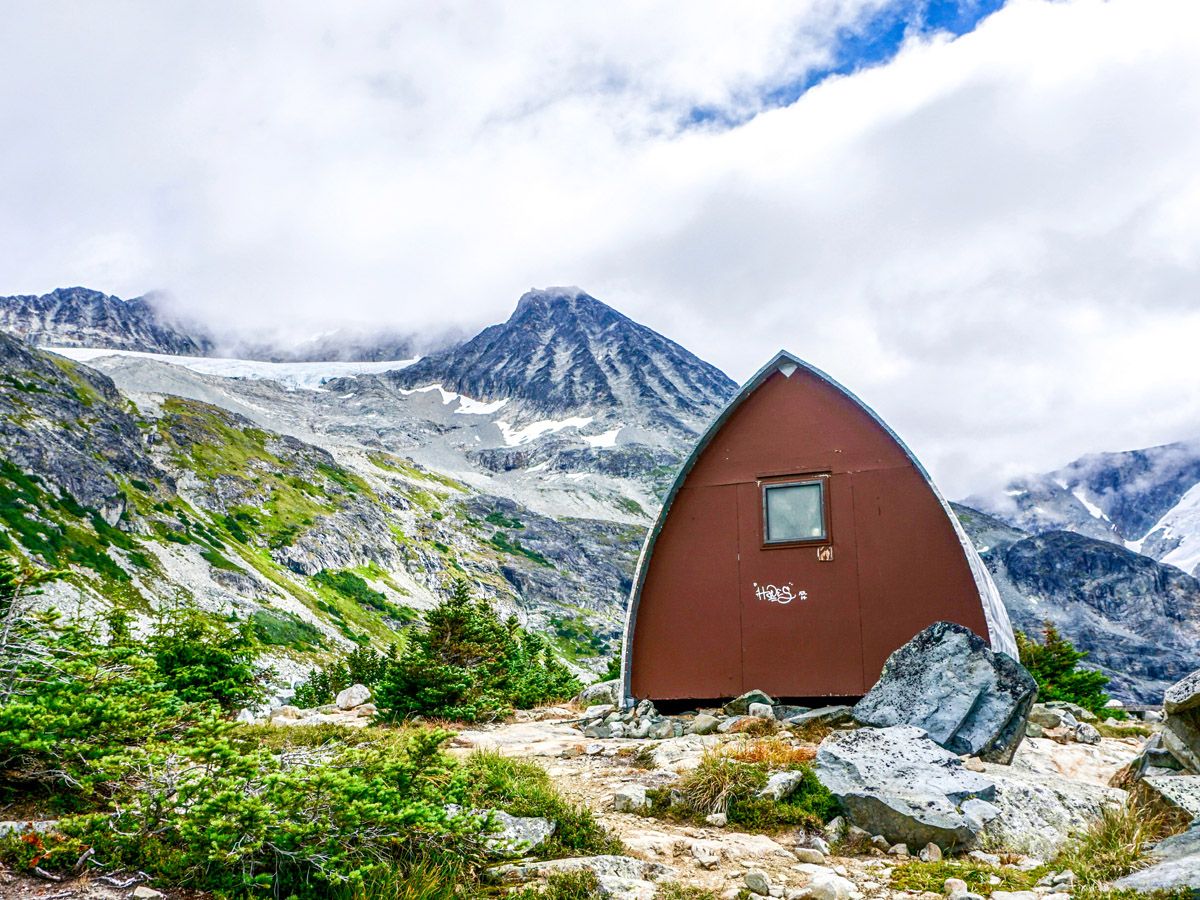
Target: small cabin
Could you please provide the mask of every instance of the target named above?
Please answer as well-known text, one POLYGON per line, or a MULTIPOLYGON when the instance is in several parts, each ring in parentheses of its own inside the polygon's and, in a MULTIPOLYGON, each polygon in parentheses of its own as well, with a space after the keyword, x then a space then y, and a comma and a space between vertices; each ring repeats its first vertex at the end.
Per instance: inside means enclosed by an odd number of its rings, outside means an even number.
POLYGON ((681 469, 644 544, 630 596, 622 659, 624 700, 715 702, 758 688, 777 698, 823 701, 861 697, 874 685, 889 654, 939 619, 959 623, 986 639, 993 649, 1017 656, 1011 624, 993 581, 947 502, 907 446, 869 407, 827 375, 783 351, 747 382, 704 434, 681 469))

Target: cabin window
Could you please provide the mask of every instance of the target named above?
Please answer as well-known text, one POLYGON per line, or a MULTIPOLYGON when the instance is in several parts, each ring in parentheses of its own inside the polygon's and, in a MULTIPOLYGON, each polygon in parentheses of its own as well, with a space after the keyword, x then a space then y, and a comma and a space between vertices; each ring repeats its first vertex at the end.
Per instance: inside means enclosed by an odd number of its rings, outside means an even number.
POLYGON ((778 484, 763 485, 764 529, 765 543, 773 543, 825 540, 826 536, 824 505, 824 485, 819 480, 778 484))

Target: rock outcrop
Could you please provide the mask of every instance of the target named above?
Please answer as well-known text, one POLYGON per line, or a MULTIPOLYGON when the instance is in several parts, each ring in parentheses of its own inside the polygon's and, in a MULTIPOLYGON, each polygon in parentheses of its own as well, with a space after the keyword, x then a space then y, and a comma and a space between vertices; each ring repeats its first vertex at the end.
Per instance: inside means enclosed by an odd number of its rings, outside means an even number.
POLYGON ((1165 693, 1163 707, 1166 715, 1162 733, 1162 742, 1166 749, 1193 774, 1200 773, 1200 670, 1196 670, 1170 687, 1165 693))
POLYGON ((1193 829, 1161 841, 1150 854, 1153 863, 1149 866, 1117 880, 1113 884, 1114 888, 1143 892, 1189 890, 1195 891, 1200 889, 1200 829, 1193 829))
POLYGON ((1019 663, 1004 654, 993 653, 984 640, 965 627, 949 622, 935 622, 890 656, 876 685, 854 708, 854 718, 862 724, 878 727, 909 725, 923 729, 934 742, 957 754, 972 754, 994 762, 1009 763, 1024 736, 1026 719, 1037 689, 1033 678, 1019 663))
POLYGON ((839 800, 852 823, 872 834, 881 834, 891 843, 903 842, 913 847, 933 843, 943 847, 972 845, 986 823, 999 814, 999 809, 990 802, 996 795, 995 781, 965 768, 959 757, 935 743, 920 729, 906 724, 880 728, 867 728, 832 735, 820 745, 814 766, 818 778, 839 800))

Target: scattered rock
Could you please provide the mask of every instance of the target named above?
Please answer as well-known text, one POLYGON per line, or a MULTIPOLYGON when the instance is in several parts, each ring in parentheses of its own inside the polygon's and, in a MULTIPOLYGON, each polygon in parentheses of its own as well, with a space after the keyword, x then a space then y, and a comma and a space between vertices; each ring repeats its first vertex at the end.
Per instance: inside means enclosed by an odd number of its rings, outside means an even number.
POLYGON ((825 863, 825 854, 816 849, 805 847, 797 847, 793 851, 799 861, 803 863, 822 865, 825 863))
POLYGON ((693 857, 702 868, 711 870, 719 866, 722 856, 720 846, 711 842, 693 841, 690 846, 690 851, 693 857))
POLYGON ((814 725, 823 725, 833 727, 850 722, 852 718, 852 708, 844 705, 834 705, 810 710, 787 718, 784 724, 794 727, 800 727, 814 725))
POLYGON ((1122 805, 1127 795, 1124 791, 1065 775, 1049 764, 1043 769, 1033 767, 1035 763, 1041 763, 1041 755, 1031 748, 1021 750, 1010 766, 989 765, 986 775, 996 784, 996 792, 990 801, 999 812, 987 825, 986 832, 990 839, 1009 850, 1048 858, 1054 856, 1072 832, 1080 831, 1101 816, 1105 807, 1122 805))
POLYGON ((897 843, 889 848, 887 851, 888 855, 899 857, 906 857, 910 856, 907 844, 902 843, 897 843))
POLYGON ((685 731, 690 734, 704 735, 711 734, 716 728, 719 722, 716 717, 709 714, 700 713, 696 716, 685 731))
POLYGON ((335 699, 335 703, 340 710, 351 710, 367 702, 371 697, 370 689, 362 684, 355 684, 338 693, 335 699))
POLYGON ((968 892, 968 885, 964 880, 957 878, 948 878, 944 883, 944 894, 948 897, 953 897, 968 892))
POLYGON ((1057 710, 1051 708, 1043 704, 1036 703, 1032 705, 1029 714, 1029 722, 1045 728, 1056 728, 1060 726, 1062 722, 1062 714, 1057 710))
POLYGON ((1046 701, 1045 705, 1050 708, 1070 713, 1072 718, 1077 722, 1082 721, 1093 722, 1097 721, 1097 716, 1089 710, 1071 702, 1058 700, 1046 701))
MULTIPOLYGON (((518 817, 501 810, 471 809, 465 813, 480 820, 490 816, 493 828, 485 840, 485 845, 492 856, 505 857, 521 856, 543 844, 555 831, 556 825, 553 821, 539 817, 518 817)), ((453 817, 465 812, 462 807, 450 803, 445 809, 453 817)))
POLYGON ((1075 730, 1074 739, 1078 742, 1093 745, 1099 744, 1101 739, 1100 733, 1094 726, 1086 722, 1078 724, 1075 730))
POLYGON ((848 900, 857 893, 854 884, 847 879, 833 872, 815 875, 811 881, 798 896, 807 900, 848 900))
POLYGON ((713 813, 705 817, 705 822, 710 825, 717 828, 724 828, 727 824, 727 815, 724 813, 713 813))
POLYGON ((751 869, 745 873, 744 882, 748 890, 755 894, 766 896, 770 895, 771 881, 768 875, 760 869, 751 869))
POLYGON ((928 843, 943 845, 970 845, 988 820, 999 814, 999 810, 987 802, 996 795, 995 783, 989 778, 966 770, 957 756, 934 743, 921 729, 906 725, 868 729, 833 734, 819 746, 815 767, 818 778, 838 798, 853 823, 882 834, 891 841, 923 846, 928 843))
POLYGON ((252 710, 243 707, 238 713, 235 720, 237 723, 246 724, 254 724, 257 720, 257 718, 252 710))
POLYGON ((618 789, 613 798, 613 807, 616 812, 640 812, 649 809, 652 804, 647 795, 647 790, 645 786, 638 784, 633 784, 618 789))
POLYGON ((805 773, 798 771, 786 771, 770 774, 766 785, 759 793, 759 797, 766 797, 778 801, 785 799, 793 794, 803 781, 805 773))
POLYGON ((588 706, 579 719, 583 722, 590 722, 598 720, 602 720, 613 713, 615 709, 614 705, 610 703, 601 703, 588 706))
POLYGON ((871 837, 870 842, 874 847, 884 852, 889 850, 891 845, 886 836, 880 834, 876 834, 871 837))
POLYGON ((621 855, 601 855, 590 857, 579 857, 503 865, 487 870, 490 877, 504 883, 518 883, 555 874, 589 871, 601 878, 614 878, 638 881, 653 881, 670 874, 670 870, 659 864, 621 855))
POLYGON ((599 682, 586 686, 574 700, 585 707, 600 704, 615 706, 619 703, 620 682, 618 678, 612 680, 599 682))
POLYGON ((583 730, 584 736, 596 739, 605 739, 612 736, 612 731, 611 727, 600 722, 596 722, 587 726, 583 730))
POLYGON ((984 640, 965 627, 951 622, 935 622, 889 656, 877 685, 853 708, 856 721, 876 728, 903 724, 923 728, 934 742, 956 753, 967 753, 1005 764, 1010 761, 1025 734, 1026 718, 1036 696, 1036 682, 1020 664, 1005 654, 994 654, 984 640))
POLYGON ((775 719, 774 707, 772 704, 755 702, 748 705, 747 714, 752 717, 762 719, 771 720, 775 719))
POLYGON ((161 892, 144 885, 140 885, 135 888, 130 896, 135 900, 157 900, 166 896, 161 892))
POLYGON ((751 703, 759 703, 774 706, 775 701, 770 696, 759 690, 751 690, 729 702, 724 707, 724 713, 728 716, 749 714, 749 707, 751 703))
POLYGON ((775 719, 782 721, 797 715, 810 711, 811 707, 797 706, 777 703, 773 710, 775 719))
POLYGON ((1162 734, 1163 745, 1193 774, 1200 774, 1200 670, 1196 670, 1166 690, 1163 705, 1165 715, 1162 734))
POLYGON ((525 854, 541 845, 554 833, 556 825, 553 821, 539 817, 515 817, 503 811, 493 811, 492 818, 498 829, 486 839, 485 844, 492 854, 503 856, 517 856, 525 854))
POLYGON ((1189 820, 1200 819, 1200 776, 1180 775, 1157 775, 1144 778, 1139 789, 1139 795, 1170 808, 1178 810, 1189 820))

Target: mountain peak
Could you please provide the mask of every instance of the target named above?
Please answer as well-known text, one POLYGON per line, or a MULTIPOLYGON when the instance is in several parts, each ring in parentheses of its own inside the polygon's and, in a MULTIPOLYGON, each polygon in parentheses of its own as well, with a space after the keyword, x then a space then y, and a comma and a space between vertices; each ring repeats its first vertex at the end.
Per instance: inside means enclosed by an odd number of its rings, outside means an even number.
POLYGON ((576 286, 533 289, 522 296, 508 321, 485 329, 466 343, 432 354, 410 367, 391 374, 390 378, 406 389, 436 384, 482 401, 517 399, 532 413, 553 416, 572 415, 613 416, 625 424, 648 423, 694 433, 714 415, 734 393, 736 385, 720 371, 658 333, 628 318, 576 286))

